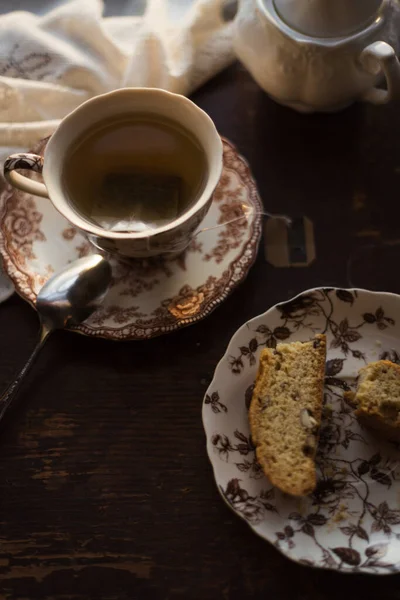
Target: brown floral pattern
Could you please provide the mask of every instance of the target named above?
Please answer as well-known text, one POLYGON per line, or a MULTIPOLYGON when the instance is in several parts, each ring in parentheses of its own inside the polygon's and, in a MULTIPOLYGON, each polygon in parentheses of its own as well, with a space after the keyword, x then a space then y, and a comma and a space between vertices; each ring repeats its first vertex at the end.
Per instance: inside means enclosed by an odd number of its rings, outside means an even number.
MULTIPOLYGON (((237 430, 236 429, 233 435, 236 439, 233 443, 227 435, 215 434, 212 438, 211 442, 220 457, 228 462, 230 453, 238 452, 240 456, 241 460, 234 463, 239 471, 248 473, 249 477, 257 479, 263 477, 262 470, 255 457, 255 449, 249 437, 237 430)), ((221 403, 218 405, 225 408, 224 412, 228 412, 226 406, 221 403)))
POLYGON ((332 337, 330 344, 331 349, 340 349, 346 357, 349 353, 356 359, 365 359, 364 354, 358 349, 351 346, 362 339, 361 328, 370 325, 375 325, 379 331, 395 324, 394 319, 386 315, 381 306, 376 309, 375 314, 369 313, 363 314, 357 323, 350 323, 347 317, 335 322, 333 318, 333 305, 331 294, 335 293, 337 299, 352 305, 357 297, 357 291, 351 292, 344 290, 334 290, 327 289, 304 295, 294 300, 277 306, 277 310, 280 311, 283 323, 271 329, 265 324, 259 325, 255 331, 255 336, 249 341, 248 345, 239 347, 240 353, 230 357, 230 365, 233 373, 239 374, 244 367, 244 360, 248 360, 251 366, 256 362, 255 353, 259 347, 266 347, 275 348, 278 342, 288 339, 301 328, 305 328, 314 331, 309 318, 322 317, 325 321, 323 333, 329 332, 332 337))
POLYGON ((93 246, 89 243, 91 242, 83 241, 82 243, 76 246, 77 258, 81 258, 85 257, 89 255, 93 252, 93 246))
POLYGON ((202 308, 213 296, 220 285, 219 281, 214 277, 209 277, 207 281, 204 285, 200 286, 194 290, 191 286, 186 285, 182 288, 177 296, 173 298, 168 307, 168 311, 177 319, 183 319, 196 316, 202 309, 202 308))
POLYGON ((215 392, 210 395, 206 395, 205 400, 204 399, 205 404, 210 404, 213 411, 213 412, 218 413, 222 411, 227 412, 227 408, 225 404, 224 404, 220 401, 219 392, 215 392))
POLYGON ((65 240, 69 241, 73 239, 77 234, 78 232, 76 228, 71 226, 72 227, 68 227, 62 231, 62 236, 65 240))
MULTIPOLYGON (((227 166, 220 180, 219 184, 214 194, 214 201, 219 203, 221 214, 218 220, 218 224, 227 223, 226 227, 220 230, 218 234, 218 242, 213 249, 205 254, 204 259, 208 261, 214 260, 218 263, 222 262, 226 255, 231 251, 239 247, 245 235, 247 227, 246 197, 240 180, 237 176, 234 168, 238 166, 234 164, 229 167, 233 169, 231 174, 227 166)), ((230 163, 229 154, 229 148, 224 147, 224 162, 230 163)))
POLYGON ((312 290, 276 307, 242 327, 234 336, 223 359, 217 368, 214 379, 204 399, 203 414, 209 456, 213 466, 218 487, 227 503, 262 536, 290 558, 308 566, 351 572, 386 574, 400 572, 400 562, 397 550, 400 539, 400 444, 382 442, 360 426, 344 393, 354 387, 358 369, 366 363, 381 358, 400 363, 400 327, 396 320, 400 307, 399 296, 362 291, 327 288, 312 290), (249 433, 247 414, 253 391, 259 354, 264 347, 274 347, 282 340, 309 340, 316 333, 326 333, 328 340, 323 416, 318 454, 318 483, 313 495, 299 501, 283 495, 269 484, 258 465, 249 433))
MULTIPOLYGON (((228 141, 223 140, 225 168, 210 211, 185 252, 170 259, 162 258, 126 261, 118 261, 110 257, 113 267, 113 285, 101 309, 78 329, 87 335, 117 339, 144 339, 169 332, 202 319, 218 306, 245 277, 255 258, 261 233, 261 202, 247 164, 228 141), (224 226, 225 222, 237 214, 238 197, 250 209, 246 219, 224 226)), ((80 231, 72 227, 53 207, 47 199, 35 198, 12 189, 8 184, 0 192, 0 252, 4 260, 4 266, 20 294, 33 304, 40 288, 52 273, 75 259, 96 251, 80 231)), ((33 151, 42 156, 47 140, 43 140, 33 151)), ((29 176, 39 180, 39 175, 31 172, 29 176)))
POLYGON ((200 311, 205 299, 205 295, 203 291, 195 291, 189 286, 185 286, 177 297, 173 299, 168 309, 173 316, 177 318, 184 318, 196 315, 200 311))
POLYGON ((24 199, 20 193, 14 194, 9 200, 9 206, 10 210, 3 220, 3 230, 8 243, 7 249, 13 256, 18 255, 21 265, 25 267, 28 260, 34 260, 36 256, 33 250, 33 243, 37 241, 46 242, 46 237, 41 229, 42 215, 37 209, 33 198, 24 199))

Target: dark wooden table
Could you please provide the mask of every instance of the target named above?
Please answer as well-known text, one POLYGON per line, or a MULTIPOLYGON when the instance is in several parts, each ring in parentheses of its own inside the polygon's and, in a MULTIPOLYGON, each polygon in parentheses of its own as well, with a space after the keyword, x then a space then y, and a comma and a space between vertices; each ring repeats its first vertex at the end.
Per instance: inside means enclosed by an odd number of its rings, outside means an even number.
MULTIPOLYGON (((396 239, 399 231, 400 147, 400 106, 377 108, 359 105, 333 116, 301 116, 271 102, 241 66, 234 65, 194 95, 194 100, 213 117, 221 133, 231 139, 250 162, 267 210, 309 217, 315 225, 316 262, 306 268, 275 269, 264 260, 263 245, 248 278, 222 306, 201 323, 171 335, 141 343, 113 343, 60 332, 50 340, 23 391, 18 409, 5 421, 0 433, 0 598, 9 599, 214 599, 334 600, 350 597, 368 600, 400 598, 399 578, 340 575, 304 568, 290 562, 257 536, 225 506, 218 494, 206 454, 201 415, 202 398, 217 363, 235 330, 245 321, 306 288, 323 285, 348 286, 348 260, 359 248, 373 244, 351 277, 354 285, 398 291, 396 248, 381 243, 396 239)), ((0 307, 1 354, 0 381, 5 385, 13 376, 33 346, 38 327, 36 313, 16 295, 0 307)))

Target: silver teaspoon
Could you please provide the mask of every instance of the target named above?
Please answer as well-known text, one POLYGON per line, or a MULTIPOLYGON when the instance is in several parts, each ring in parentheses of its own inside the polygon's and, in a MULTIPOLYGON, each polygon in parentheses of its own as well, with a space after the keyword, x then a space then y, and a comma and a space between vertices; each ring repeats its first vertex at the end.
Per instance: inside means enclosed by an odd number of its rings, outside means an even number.
POLYGON ((110 285, 112 276, 109 262, 97 253, 77 260, 49 279, 40 291, 37 297, 36 306, 40 320, 40 332, 37 344, 28 360, 16 378, 0 397, 0 421, 15 397, 23 380, 31 368, 49 336, 54 330, 66 328, 80 323, 87 319, 99 306, 102 302, 110 285))

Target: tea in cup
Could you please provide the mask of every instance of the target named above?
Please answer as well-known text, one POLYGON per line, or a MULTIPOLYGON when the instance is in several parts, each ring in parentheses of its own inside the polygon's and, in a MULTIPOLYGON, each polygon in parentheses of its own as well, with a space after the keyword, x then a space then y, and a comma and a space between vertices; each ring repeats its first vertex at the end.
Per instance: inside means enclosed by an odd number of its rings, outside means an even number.
POLYGON ((64 119, 48 142, 43 157, 31 154, 14 154, 5 161, 4 176, 16 187, 28 193, 49 197, 56 209, 72 224, 84 232, 97 247, 128 257, 144 257, 180 251, 186 247, 211 205, 213 192, 219 180, 222 169, 222 142, 211 119, 199 108, 185 97, 157 89, 139 88, 126 88, 98 96, 84 103, 64 119), (18 174, 17 169, 30 169, 43 174, 44 184, 18 174))

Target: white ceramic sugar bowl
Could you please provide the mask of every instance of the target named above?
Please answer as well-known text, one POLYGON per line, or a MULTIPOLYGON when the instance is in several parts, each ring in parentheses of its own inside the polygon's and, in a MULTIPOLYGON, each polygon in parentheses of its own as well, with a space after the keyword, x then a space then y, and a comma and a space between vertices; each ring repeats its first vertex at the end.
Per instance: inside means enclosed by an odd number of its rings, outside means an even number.
POLYGON ((397 0, 241 0, 235 24, 234 43, 237 55, 263 89, 278 102, 302 112, 327 111, 337 111, 359 99, 377 104, 385 104, 394 99, 400 99, 400 65, 396 55, 399 43, 396 27, 396 18, 400 9, 397 0), (387 83, 387 91, 376 88, 385 75, 387 83))

